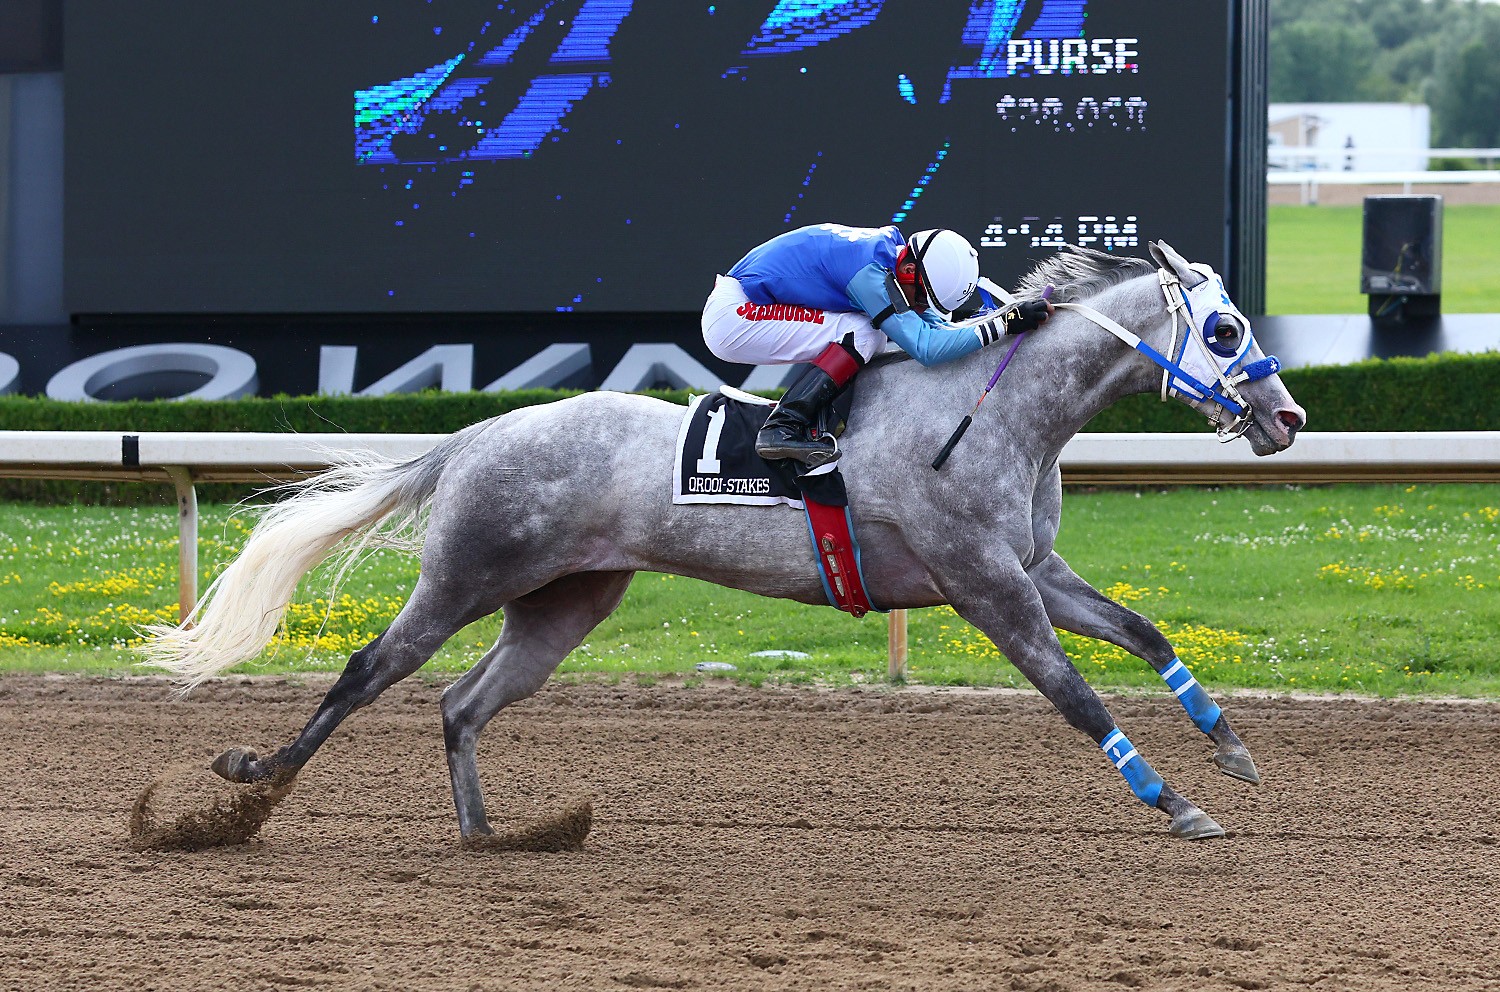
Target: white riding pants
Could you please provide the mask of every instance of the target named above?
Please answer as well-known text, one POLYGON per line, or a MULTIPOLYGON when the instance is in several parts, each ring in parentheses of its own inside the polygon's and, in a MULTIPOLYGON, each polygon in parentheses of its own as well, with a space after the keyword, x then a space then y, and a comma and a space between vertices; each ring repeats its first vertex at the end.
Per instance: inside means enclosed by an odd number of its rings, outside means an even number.
POLYGON ((702 320, 704 339, 712 354, 727 361, 754 365, 812 362, 829 344, 842 340, 846 334, 853 333, 855 348, 866 361, 886 348, 888 338, 873 326, 868 316, 859 312, 834 312, 788 305, 759 305, 750 301, 736 279, 720 275, 705 305, 702 320))

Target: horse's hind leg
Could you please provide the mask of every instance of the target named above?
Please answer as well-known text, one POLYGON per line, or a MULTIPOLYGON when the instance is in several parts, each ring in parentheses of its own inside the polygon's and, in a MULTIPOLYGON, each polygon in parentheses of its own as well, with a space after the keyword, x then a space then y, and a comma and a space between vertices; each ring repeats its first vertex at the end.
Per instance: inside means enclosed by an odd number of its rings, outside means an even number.
POLYGON ((468 672, 445 691, 442 702, 445 742, 456 810, 462 837, 490 833, 476 760, 476 745, 482 729, 501 708, 536 693, 563 659, 582 642, 589 632, 619 605, 634 572, 601 572, 567 575, 504 606, 505 618, 501 635, 489 652, 468 672))
POLYGON ((947 590, 958 614, 986 634, 1002 652, 1074 727, 1085 733, 1097 744, 1141 801, 1169 815, 1172 835, 1186 839, 1204 839, 1224 836, 1224 829, 1203 811, 1165 783, 1127 739, 1096 692, 1085 681, 1063 651, 1035 585, 1016 562, 981 576, 965 576, 964 589, 947 590))
POLYGON ((224 752, 213 763, 213 770, 230 781, 249 782, 295 775, 348 715, 373 701, 386 689, 418 670, 458 629, 499 609, 500 596, 487 597, 475 587, 465 591, 455 590, 450 582, 440 587, 424 575, 397 617, 386 630, 351 656, 342 673, 296 740, 265 759, 237 747, 224 752))
POLYGON ((1103 596, 1077 574, 1055 553, 1028 571, 1042 597, 1052 624, 1071 632, 1116 644, 1151 664, 1173 690, 1194 723, 1216 744, 1215 764, 1226 775, 1258 785, 1261 778, 1247 748, 1231 728, 1226 716, 1181 663, 1170 643, 1147 618, 1103 596))

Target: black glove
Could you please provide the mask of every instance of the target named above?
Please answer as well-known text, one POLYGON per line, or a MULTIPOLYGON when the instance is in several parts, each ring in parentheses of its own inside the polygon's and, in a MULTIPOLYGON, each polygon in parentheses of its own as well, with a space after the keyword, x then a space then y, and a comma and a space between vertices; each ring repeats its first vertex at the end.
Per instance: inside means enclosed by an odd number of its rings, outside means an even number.
POLYGON ((1023 301, 1016 308, 1003 316, 1006 335, 1018 334, 1036 329, 1049 318, 1052 312, 1052 305, 1045 299, 1023 301))

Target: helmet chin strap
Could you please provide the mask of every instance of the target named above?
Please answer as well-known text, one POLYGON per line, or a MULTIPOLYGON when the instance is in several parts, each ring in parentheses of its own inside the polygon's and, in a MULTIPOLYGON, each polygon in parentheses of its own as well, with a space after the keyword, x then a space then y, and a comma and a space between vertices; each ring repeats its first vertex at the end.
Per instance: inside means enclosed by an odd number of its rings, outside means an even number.
POLYGON ((940 303, 936 301, 926 272, 924 261, 925 255, 937 238, 937 234, 931 234, 924 244, 919 246, 906 245, 906 251, 914 266, 913 281, 918 290, 926 299, 930 306, 942 307, 940 303))

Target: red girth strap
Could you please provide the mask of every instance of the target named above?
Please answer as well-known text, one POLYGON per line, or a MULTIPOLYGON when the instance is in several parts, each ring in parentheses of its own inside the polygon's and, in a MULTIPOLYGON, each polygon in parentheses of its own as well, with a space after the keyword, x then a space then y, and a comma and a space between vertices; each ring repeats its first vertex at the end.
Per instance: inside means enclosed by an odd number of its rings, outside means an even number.
POLYGON ((814 359, 813 364, 820 368, 830 376, 837 387, 843 387, 862 368, 863 363, 852 347, 847 347, 841 342, 832 342, 814 359))
POLYGON ((837 607, 857 618, 864 616, 871 608, 870 600, 862 584, 860 573, 853 551, 853 545, 846 508, 825 505, 808 498, 804 495, 804 502, 815 547, 827 587, 831 590, 837 607))

